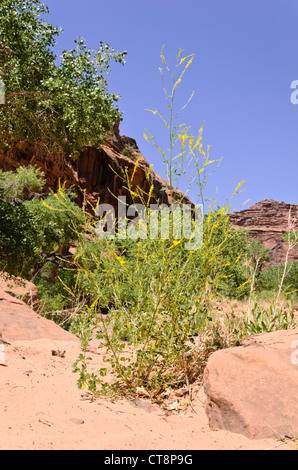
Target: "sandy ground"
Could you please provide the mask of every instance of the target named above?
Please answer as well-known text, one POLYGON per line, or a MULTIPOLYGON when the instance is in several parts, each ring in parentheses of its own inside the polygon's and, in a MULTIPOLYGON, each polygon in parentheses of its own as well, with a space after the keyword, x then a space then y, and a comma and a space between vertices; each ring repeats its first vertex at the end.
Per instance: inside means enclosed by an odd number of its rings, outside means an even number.
MULTIPOLYGON (((151 450, 214 450, 293 449, 292 443, 283 443, 277 439, 249 440, 245 436, 224 431, 210 431, 204 409, 204 393, 202 388, 194 397, 193 405, 195 412, 171 412, 144 401, 117 400, 113 403, 105 398, 93 398, 86 392, 78 389, 77 384, 78 375, 73 373, 72 366, 80 352, 79 344, 69 341, 56 341, 43 339, 32 341, 17 341, 5 346, 5 357, 6 367, 0 365, 0 394, 1 398, 0 415, 0 449, 49 450, 151 450), (65 357, 53 356, 52 350, 65 352, 65 357)), ((90 352, 87 359, 94 369, 100 366, 100 355, 90 352)))

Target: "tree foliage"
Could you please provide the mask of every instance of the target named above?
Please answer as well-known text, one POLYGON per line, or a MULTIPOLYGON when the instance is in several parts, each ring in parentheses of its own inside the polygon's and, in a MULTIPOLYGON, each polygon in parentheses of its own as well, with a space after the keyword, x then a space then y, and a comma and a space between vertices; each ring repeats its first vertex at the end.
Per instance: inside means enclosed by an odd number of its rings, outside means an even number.
POLYGON ((37 168, 32 166, 27 168, 20 166, 15 172, 11 171, 4 172, 0 169, 0 198, 7 203, 19 202, 30 199, 34 196, 35 193, 41 193, 45 185, 44 173, 37 168))
POLYGON ((61 187, 56 195, 51 191, 43 202, 38 192, 42 190, 45 184, 43 173, 32 167, 27 168, 21 167, 15 172, 0 172, 0 269, 12 275, 21 275, 25 278, 30 278, 30 273, 36 264, 43 265, 44 255, 49 254, 60 245, 66 249, 69 247, 71 240, 75 240, 79 225, 83 219, 83 213, 74 201, 74 194, 61 187))
MULTIPOLYGON (((258 285, 259 290, 270 291, 278 291, 279 286, 283 275, 284 268, 284 264, 274 266, 269 266, 264 269, 261 273, 259 278, 258 285)), ((289 262, 287 267, 286 274, 284 282, 284 291, 288 294, 291 292, 298 294, 298 260, 289 262)))
POLYGON ((0 107, 0 145, 8 146, 23 139, 48 151, 67 151, 75 155, 87 144, 99 145, 121 115, 115 104, 120 96, 107 92, 107 76, 112 61, 124 63, 124 56, 108 45, 101 42, 97 50, 87 48, 83 39, 76 40, 74 49, 63 52, 59 64, 53 50, 57 39, 62 30, 43 20, 49 9, 38 0, 2 0, 0 6, 0 77, 5 87, 5 105, 0 107))

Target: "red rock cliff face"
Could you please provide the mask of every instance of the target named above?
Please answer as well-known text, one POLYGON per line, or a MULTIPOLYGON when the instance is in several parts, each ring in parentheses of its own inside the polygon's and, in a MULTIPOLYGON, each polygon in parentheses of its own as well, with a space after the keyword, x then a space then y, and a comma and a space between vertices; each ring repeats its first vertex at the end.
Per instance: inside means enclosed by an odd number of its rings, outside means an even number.
MULTIPOLYGON (((130 177, 134 174, 132 189, 141 188, 145 193, 149 192, 151 184, 155 185, 151 202, 155 203, 157 199, 161 203, 170 204, 170 192, 161 190, 167 183, 152 171, 148 162, 140 152, 134 139, 119 134, 119 129, 115 127, 114 132, 100 148, 86 147, 75 163, 70 158, 53 155, 42 155, 26 143, 20 143, 8 150, 0 152, 0 168, 5 171, 14 170, 20 166, 34 165, 40 168, 45 174, 47 182, 46 189, 58 190, 59 180, 68 187, 73 186, 77 196, 77 203, 82 204, 84 200, 84 192, 89 201, 95 206, 99 197, 101 203, 110 203, 114 208, 117 216, 118 201, 114 196, 126 195, 128 205, 132 202, 121 176, 127 167, 127 172, 130 177), (135 163, 138 158, 140 162, 135 170, 135 163)), ((278 264, 284 262, 287 249, 287 243, 283 241, 283 235, 288 229, 288 216, 291 205, 271 200, 264 200, 247 209, 229 215, 234 228, 240 227, 247 228, 252 238, 257 238, 266 246, 272 250, 272 264, 278 264)), ((175 196, 181 196, 183 203, 193 204, 183 193, 177 192, 175 196)), ((298 216, 298 205, 292 205, 292 219, 298 216)), ((298 251, 290 253, 290 259, 298 259, 298 251)))
MULTIPOLYGON (((291 221, 297 220, 298 212, 298 206, 294 204, 280 203, 273 200, 264 200, 254 205, 249 208, 229 215, 232 225, 236 228, 244 228, 248 229, 251 238, 259 239, 265 246, 272 250, 272 255, 271 264, 279 264, 285 262, 286 253, 289 245, 283 240, 283 236, 288 230, 289 212, 291 208, 291 221)), ((291 250, 289 258, 292 260, 298 259, 298 250, 295 252, 291 250)), ((298 226, 296 222, 296 230, 298 226)))
MULTIPOLYGON (((67 181, 67 186, 69 187, 77 184, 77 176, 69 159, 53 155, 43 155, 34 148, 30 146, 25 142, 20 142, 13 147, 6 151, 0 150, 0 169, 7 171, 14 171, 20 166, 24 166, 26 167, 31 165, 39 168, 44 172, 46 179, 46 190, 50 188, 56 190, 59 186, 59 178, 61 182, 67 181)), ((78 189, 78 196, 80 200, 82 195, 79 187, 78 189)))
MULTIPOLYGON (((124 136, 120 136, 118 128, 115 127, 113 135, 99 148, 89 146, 84 149, 75 163, 70 158, 49 154, 44 156, 34 148, 23 142, 6 151, 0 151, 0 168, 5 171, 14 170, 20 166, 35 165, 43 171, 47 180, 46 189, 58 190, 59 184, 59 179, 61 183, 66 182, 66 187, 73 186, 77 196, 77 202, 82 205, 84 198, 84 193, 90 202, 95 206, 99 197, 101 203, 109 203, 115 207, 117 213, 118 202, 114 196, 127 195, 127 204, 132 202, 129 193, 125 187, 126 185, 122 178, 126 167, 130 179, 134 172, 132 187, 134 189, 138 187, 148 194, 152 183, 155 186, 151 202, 170 203, 170 191, 161 191, 167 183, 152 171, 149 164, 139 150, 134 139, 124 136), (135 170, 135 163, 139 158, 139 164, 135 170)), ((183 202, 191 204, 190 200, 178 191, 175 196, 183 197, 183 202)))

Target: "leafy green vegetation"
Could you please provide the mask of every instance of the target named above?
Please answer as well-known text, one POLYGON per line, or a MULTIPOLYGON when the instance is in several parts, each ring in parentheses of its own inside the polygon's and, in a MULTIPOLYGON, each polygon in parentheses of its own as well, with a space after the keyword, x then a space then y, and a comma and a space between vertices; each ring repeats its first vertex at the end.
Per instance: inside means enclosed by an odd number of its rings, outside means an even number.
MULTIPOLYGON (((275 266, 266 267, 260 274, 258 281, 258 290, 261 291, 273 292, 277 292, 282 279, 283 274, 285 265, 283 264, 275 266)), ((286 276, 284 282, 284 291, 289 295, 298 293, 298 261, 293 261, 288 264, 286 272, 286 276)))
POLYGON ((50 151, 59 153, 64 152, 76 156, 83 146, 89 144, 100 145, 117 120, 121 119, 121 114, 115 105, 120 96, 107 92, 107 75, 112 61, 124 63, 124 56, 108 45, 101 42, 97 50, 88 49, 82 38, 75 40, 75 49, 64 51, 59 62, 53 51, 57 38, 62 31, 43 19, 49 9, 38 0, 2 0, 0 4, 0 76, 5 86, 5 105, 0 107, 0 145, 8 147, 17 142, 24 140, 46 152, 50 151))
POLYGON ((71 243, 76 239, 74 229, 77 229, 82 218, 82 211, 74 201, 75 194, 60 187, 60 200, 51 190, 44 200, 40 199, 40 194, 45 184, 44 175, 39 170, 32 167, 27 168, 19 167, 16 172, 0 172, 0 269, 12 275, 21 276, 28 279, 32 278, 36 272, 44 263, 48 254, 55 250, 59 246, 67 252, 71 243))
POLYGON ((44 178, 44 174, 37 168, 31 167, 26 168, 21 166, 14 172, 10 171, 6 172, 0 171, 0 196, 2 200, 8 203, 19 203, 27 199, 31 199, 36 194, 41 194, 46 182, 44 178))
MULTIPOLYGON (((94 333, 105 351, 104 355, 107 365, 96 375, 88 373, 85 354, 81 355, 75 365, 75 371, 79 372, 79 385, 104 394, 122 393, 141 394, 158 400, 172 388, 183 386, 190 388, 193 381, 201 374, 208 352, 230 342, 220 339, 220 327, 212 309, 212 301, 221 294, 241 296, 248 283, 243 265, 249 253, 249 244, 245 231, 233 231, 228 216, 230 206, 214 209, 212 203, 202 222, 203 238, 202 245, 196 249, 187 249, 185 232, 178 240, 175 236, 173 211, 171 212, 169 238, 150 238, 141 236, 141 220, 138 235, 135 239, 107 238, 88 240, 83 236, 79 237, 76 256, 74 260, 78 273, 77 279, 80 290, 91 296, 91 301, 78 321, 78 329, 84 348, 94 333), (104 380, 107 374, 112 380, 104 380)), ((160 148, 151 134, 147 132, 153 145, 159 149, 169 172, 175 172, 172 180, 176 185, 181 177, 187 177, 185 159, 189 165, 193 160, 197 176, 203 173, 208 166, 213 164, 202 144, 202 127, 197 138, 190 135, 188 126, 173 125, 175 112, 171 109, 168 127, 173 145, 168 155, 160 148), (176 169, 176 160, 180 160, 180 174, 176 169), (176 150, 178 142, 181 146, 176 150)), ((153 191, 153 186, 148 195, 138 188, 133 190, 134 174, 130 177, 126 174, 125 186, 129 188, 133 201, 138 198, 148 210, 149 227, 151 214, 149 204, 153 191)), ((180 49, 177 59, 171 92, 167 94, 169 106, 174 107, 174 94, 180 82, 176 80, 176 73, 187 57, 183 57, 180 49)), ((171 208, 176 204, 173 188, 169 187, 171 194, 171 208)), ((91 218, 88 222, 90 234, 96 221, 91 218)), ((190 63, 183 65, 182 76, 190 63)), ((199 198, 202 198, 202 189, 199 182, 199 198)), ((169 70, 162 51, 162 61, 169 70)), ((240 189, 240 184, 234 194, 240 189)))
POLYGON ((121 153, 124 156, 131 159, 135 160, 136 159, 135 152, 134 154, 135 149, 136 149, 134 145, 130 145, 130 146, 125 147, 121 153))
POLYGON ((263 333, 269 333, 275 331, 292 329, 297 327, 297 323, 295 319, 294 306, 289 303, 286 307, 272 303, 266 309, 259 306, 258 302, 254 302, 251 313, 251 317, 249 320, 245 320, 242 327, 244 335, 251 335, 263 333))

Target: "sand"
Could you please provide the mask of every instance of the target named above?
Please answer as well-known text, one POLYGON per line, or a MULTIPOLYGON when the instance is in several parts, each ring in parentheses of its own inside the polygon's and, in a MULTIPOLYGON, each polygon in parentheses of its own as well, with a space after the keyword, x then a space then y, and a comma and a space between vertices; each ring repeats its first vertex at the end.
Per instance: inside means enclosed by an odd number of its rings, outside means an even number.
MULTIPOLYGON (((88 392, 77 387, 78 374, 74 374, 72 366, 80 352, 80 345, 73 341, 58 341, 47 339, 25 341, 15 341, 5 347, 5 366, 0 366, 0 394, 1 398, 0 417, 0 450, 111 450, 118 451, 147 450, 151 451, 204 450, 285 450, 295 448, 291 442, 283 442, 277 439, 251 440, 240 434, 234 434, 227 431, 214 431, 210 430, 204 408, 205 395, 202 387, 194 387, 193 409, 175 406, 180 399, 176 398, 172 405, 168 402, 166 409, 141 399, 136 400, 118 399, 112 402, 107 398, 95 398, 88 392), (56 350, 56 356, 51 352, 56 350)), ((88 354, 88 362, 94 371, 102 365, 101 356, 93 351, 88 354)))

